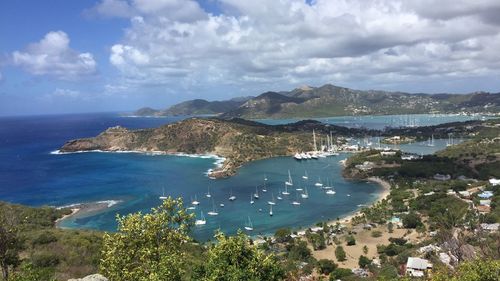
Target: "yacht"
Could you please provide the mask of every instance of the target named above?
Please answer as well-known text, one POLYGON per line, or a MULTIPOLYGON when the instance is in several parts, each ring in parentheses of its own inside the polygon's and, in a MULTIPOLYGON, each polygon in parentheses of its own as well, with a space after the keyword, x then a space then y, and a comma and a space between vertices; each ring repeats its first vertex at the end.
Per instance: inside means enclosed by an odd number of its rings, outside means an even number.
POLYGON ((216 210, 214 201, 211 202, 213 202, 213 206, 212 211, 207 212, 208 215, 213 216, 217 216, 218 214, 217 210, 216 210))
POLYGON ((210 188, 208 185, 208 190, 206 196, 207 198, 211 198, 210 189, 210 188))
POLYGON ((204 216, 202 210, 201 212, 201 216, 200 216, 201 218, 196 220, 195 223, 195 225, 204 225, 206 224, 206 220, 204 216))
POLYGON ((287 185, 285 183, 285 192, 284 190, 281 194, 285 195, 289 195, 290 194, 287 189, 287 185))
POLYGON ((165 200, 169 198, 166 196, 165 195, 165 190, 163 187, 163 191, 162 196, 159 196, 160 201, 161 200, 165 200))
POLYGON ((300 204, 298 193, 297 194, 297 199, 292 202, 292 204, 296 206, 301 205, 301 202, 300 204))
POLYGON ((233 201, 236 200, 236 195, 235 197, 232 193, 232 189, 231 188, 230 194, 229 201, 233 201))
POLYGON ((201 203, 197 200, 197 196, 195 194, 195 199, 190 203, 195 206, 196 206, 200 204, 201 203))
POLYGON ((334 195, 336 192, 334 190, 330 189, 326 191, 326 194, 329 195, 334 195))
POLYGON ((293 181, 291 177, 290 170, 288 170, 288 179, 289 180, 285 181, 285 185, 289 186, 293 186, 293 181))
POLYGON ((272 200, 267 202, 269 203, 267 204, 271 205, 275 205, 276 204, 274 199, 274 195, 272 193, 272 200))
POLYGON ((304 200, 305 199, 309 198, 307 187, 305 188, 305 192, 301 194, 301 196, 304 200))
POLYGON ((258 188, 257 186, 256 189, 256 190, 253 196, 255 199, 259 199, 258 188))
POLYGON ((245 228, 244 226, 245 230, 249 231, 253 231, 253 225, 249 216, 248 217, 248 222, 245 226, 245 228))
POLYGON ((305 175, 301 177, 305 180, 308 180, 308 176, 307 171, 305 171, 305 175))
POLYGON ((270 208, 269 215, 272 216, 273 216, 272 204, 271 206, 270 204, 270 208))
POLYGON ((323 185, 321 182, 321 179, 319 178, 318 182, 315 183, 315 186, 320 187, 324 186, 323 185))
POLYGON ((253 199, 253 195, 251 193, 250 198, 250 204, 254 204, 255 203, 253 199))

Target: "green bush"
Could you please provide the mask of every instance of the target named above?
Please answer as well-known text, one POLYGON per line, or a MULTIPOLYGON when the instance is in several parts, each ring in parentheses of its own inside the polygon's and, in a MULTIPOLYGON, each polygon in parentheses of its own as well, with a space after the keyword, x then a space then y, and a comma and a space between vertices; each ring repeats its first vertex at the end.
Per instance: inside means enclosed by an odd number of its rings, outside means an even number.
POLYGON ((372 230, 371 235, 372 237, 377 238, 382 236, 382 232, 377 230, 373 231, 372 230))
POLYGON ((337 268, 337 266, 332 260, 324 259, 320 259, 318 262, 318 268, 320 273, 323 274, 327 275, 329 274, 337 268))
POLYGON ((361 268, 365 268, 372 263, 372 260, 367 257, 363 255, 362 255, 359 257, 358 264, 360 267, 361 268))
POLYGON ((354 236, 350 235, 346 237, 346 243, 348 246, 352 246, 356 244, 356 240, 355 240, 354 236))
POLYGON ((339 261, 345 261, 346 259, 346 254, 342 246, 337 246, 335 252, 336 259, 339 261))
POLYGON ((42 252, 35 253, 31 258, 32 264, 36 267, 52 267, 58 265, 60 261, 60 258, 56 255, 52 253, 46 252, 40 251, 42 252))
POLYGON ((342 279, 349 276, 353 275, 352 271, 350 269, 342 268, 336 268, 330 275, 329 279, 332 281, 339 279, 342 279))

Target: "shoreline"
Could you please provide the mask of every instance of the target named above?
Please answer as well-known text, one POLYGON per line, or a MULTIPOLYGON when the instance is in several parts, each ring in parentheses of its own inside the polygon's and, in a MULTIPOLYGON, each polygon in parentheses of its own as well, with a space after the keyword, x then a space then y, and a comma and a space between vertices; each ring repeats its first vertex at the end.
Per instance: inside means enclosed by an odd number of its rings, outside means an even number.
POLYGON ((79 217, 99 212, 110 208, 124 201, 119 200, 105 200, 103 201, 92 202, 86 203, 77 203, 64 206, 57 207, 57 209, 64 209, 69 208, 72 212, 61 217, 55 220, 55 227, 62 229, 69 228, 73 227, 67 227, 61 226, 61 223, 71 218, 75 217, 79 217))

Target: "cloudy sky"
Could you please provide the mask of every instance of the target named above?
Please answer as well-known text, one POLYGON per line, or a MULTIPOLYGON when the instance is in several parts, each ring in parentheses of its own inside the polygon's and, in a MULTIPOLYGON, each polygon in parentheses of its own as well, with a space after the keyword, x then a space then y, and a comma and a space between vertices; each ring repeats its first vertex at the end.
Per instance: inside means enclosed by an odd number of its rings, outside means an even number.
POLYGON ((327 83, 359 89, 372 89, 435 93, 440 92, 463 93, 477 91, 500 92, 500 0, 403 0, 399 1, 333 0, 105 0, 70 1, 66 0, 37 1, 0 1, 0 115, 132 110, 144 106, 162 108, 185 99, 202 98, 210 100, 257 94, 269 90, 289 90, 302 85, 320 86, 327 83))

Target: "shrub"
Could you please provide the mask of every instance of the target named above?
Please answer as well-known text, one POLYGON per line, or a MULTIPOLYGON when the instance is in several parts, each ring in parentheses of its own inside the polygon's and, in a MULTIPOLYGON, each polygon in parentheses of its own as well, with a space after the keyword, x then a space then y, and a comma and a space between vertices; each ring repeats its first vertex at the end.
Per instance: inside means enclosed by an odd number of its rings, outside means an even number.
POLYGON ((373 231, 372 230, 371 235, 372 237, 377 238, 382 236, 382 232, 377 230, 373 231))
POLYGON ((335 252, 336 259, 339 261, 345 261, 346 259, 346 254, 342 246, 337 246, 335 252))
POLYGON ((44 231, 35 238, 32 243, 35 245, 43 245, 58 241, 57 240, 57 238, 52 232, 46 231, 44 231))
POLYGON ((420 225, 422 224, 420 217, 416 214, 416 213, 412 212, 403 217, 403 225, 405 228, 409 228, 414 229, 420 225))
POLYGON ((367 257, 363 255, 362 255, 359 257, 358 264, 360 267, 361 268, 365 268, 372 263, 372 260, 367 257))
POLYGON ((356 240, 355 240, 354 236, 350 235, 346 237, 346 243, 348 246, 352 246, 356 244, 356 240))
POLYGON ((59 257, 57 255, 47 252, 39 252, 32 256, 31 259, 32 262, 35 267, 52 267, 58 265, 60 261, 59 257))
POLYGON ((329 274, 337 268, 337 266, 332 260, 324 259, 320 259, 318 262, 318 268, 320 273, 328 275, 329 274))
POLYGON ((342 268, 337 268, 331 273, 329 278, 330 280, 331 281, 339 279, 342 279, 349 276, 353 275, 352 271, 350 269, 342 268))
POLYGON ((288 228, 279 228, 275 233, 275 238, 278 243, 280 243, 289 242, 291 239, 291 230, 288 228))

